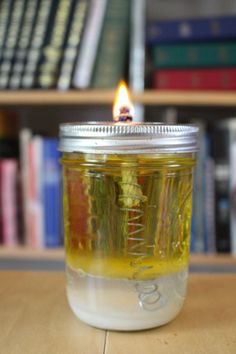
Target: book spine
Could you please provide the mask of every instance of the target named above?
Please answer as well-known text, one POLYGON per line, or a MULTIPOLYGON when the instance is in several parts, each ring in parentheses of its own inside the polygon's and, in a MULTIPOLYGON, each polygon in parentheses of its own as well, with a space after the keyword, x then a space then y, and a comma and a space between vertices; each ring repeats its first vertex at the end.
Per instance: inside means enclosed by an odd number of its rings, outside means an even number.
POLYGON ((231 245, 231 254, 235 256, 236 256, 236 123, 234 119, 232 119, 229 123, 229 131, 230 137, 229 141, 230 169, 230 200, 231 204, 230 213, 230 224, 231 230, 230 228, 231 233, 230 237, 231 245))
POLYGON ((9 27, 7 32, 7 36, 4 47, 2 49, 3 52, 0 67, 0 88, 2 89, 7 88, 9 82, 10 74, 14 58, 16 48, 18 41, 21 25, 24 19, 24 15, 25 7, 27 0, 15 0, 12 11, 12 15, 10 21, 9 27))
POLYGON ((204 193, 205 187, 205 172, 206 150, 206 142, 205 138, 206 132, 206 128, 204 124, 198 120, 194 122, 199 128, 199 151, 197 157, 198 158, 196 167, 194 171, 194 187, 193 210, 193 216, 194 222, 193 226, 192 231, 194 235, 194 248, 192 243, 192 251, 199 253, 204 252, 204 244, 205 222, 205 205, 204 201, 205 191, 204 193))
POLYGON ((27 155, 28 153, 29 173, 29 178, 28 183, 29 181, 28 190, 29 190, 27 204, 27 214, 29 230, 29 237, 30 247, 35 248, 37 248, 37 229, 36 231, 37 224, 35 207, 35 203, 34 202, 36 193, 35 182, 35 172, 33 162, 34 159, 32 139, 31 139, 29 143, 28 148, 27 155))
POLYGON ((3 55, 3 49, 6 41, 8 28, 9 26, 11 14, 11 11, 13 0, 3 0, 0 5, 0 63, 3 55))
POLYGON ((1 188, 2 184, 2 161, 0 158, 0 245, 4 244, 3 243, 3 219, 1 203, 2 199, 2 186, 1 188))
POLYGON ((16 246, 18 242, 17 207, 17 187, 18 161, 15 159, 5 159, 1 161, 1 186, 0 184, 1 192, 1 198, 2 220, 2 225, 3 241, 4 245, 9 247, 16 246))
POLYGON ((31 41, 30 45, 27 51, 26 59, 22 77, 21 82, 21 88, 28 89, 33 88, 35 84, 36 76, 37 71, 44 43, 46 39, 47 35, 51 28, 53 24, 56 2, 53 2, 53 0, 41 0, 39 6, 35 24, 33 30, 31 41))
POLYGON ((107 10, 105 16, 104 23, 97 55, 92 82, 92 88, 112 88, 116 87, 118 83, 124 76, 124 67, 128 44, 130 1, 128 0, 120 0, 119 2, 115 0, 108 0, 107 10))
MULTIPOLYGON (((141 92, 144 90, 145 82, 145 28, 146 6, 146 0, 131 0, 131 15, 130 38, 130 42, 129 49, 130 47, 129 58, 129 86, 132 91, 141 92)), ((135 121, 144 121, 144 106, 135 102, 134 106, 135 114, 135 121)))
POLYGON ((208 41, 214 40, 231 39, 236 38, 236 16, 222 16, 218 17, 201 18, 193 19, 168 20, 150 21, 147 25, 147 45, 154 45, 160 43, 168 42, 189 41, 199 41, 204 40, 208 41))
POLYGON ((59 64, 61 60, 64 44, 66 39, 67 33, 69 27, 71 10, 73 1, 64 0, 60 0, 58 5, 54 23, 48 43, 44 47, 43 52, 43 56, 39 68, 38 76, 36 85, 42 88, 51 88, 55 86, 57 81, 59 64))
POLYGON ((45 247, 56 247, 62 245, 61 214, 61 176, 60 167, 58 162, 59 158, 59 154, 57 150, 58 140, 51 138, 52 139, 45 138, 43 142, 43 168, 44 172, 43 185, 44 207, 44 221, 45 219, 44 227, 45 247))
POLYGON ((10 77, 9 84, 9 88, 14 89, 18 89, 20 86, 22 73, 23 73, 25 61, 27 50, 31 41, 32 31, 38 8, 39 0, 35 0, 31 1, 28 0, 26 5, 25 16, 21 31, 20 36, 16 50, 15 58, 10 77))
POLYGON ((236 69, 232 68, 228 69, 227 68, 221 69, 212 69, 207 69, 161 69, 154 72, 154 89, 177 90, 197 90, 201 89, 208 90, 236 90, 236 69))
POLYGON ((29 161, 29 192, 27 204, 27 209, 29 228, 29 236, 30 244, 32 248, 41 248, 44 246, 43 239, 43 213, 42 190, 42 175, 43 171, 42 164, 42 138, 39 136, 34 136, 31 140, 28 147, 29 161))
POLYGON ((73 87, 84 89, 90 87, 98 46, 100 37, 106 8, 107 4, 107 0, 91 0, 89 8, 88 17, 87 16, 84 32, 81 40, 81 44, 76 61, 73 79, 73 87))
POLYGON ((230 241, 231 230, 230 221, 230 175, 229 145, 229 129, 227 121, 220 123, 216 124, 211 135, 211 150, 212 156, 214 160, 215 169, 214 173, 215 187, 215 219, 216 241, 216 248, 217 252, 221 252, 229 253, 231 248, 230 241))
POLYGON ((81 40, 85 21, 88 4, 88 0, 81 0, 76 2, 76 4, 71 22, 70 28, 63 55, 57 86, 59 90, 67 90, 71 85, 72 77, 74 69, 76 58, 81 40))
POLYGON ((167 44, 157 45, 153 47, 153 67, 157 69, 163 68, 204 67, 210 68, 211 67, 222 67, 235 66, 236 62, 236 43, 232 42, 228 43, 224 42, 218 42, 216 43, 211 42, 207 43, 182 44, 167 44))
POLYGON ((129 81, 129 86, 131 90, 136 91, 144 91, 145 63, 145 12, 146 14, 145 7, 145 0, 132 0, 131 5, 131 32, 130 55, 130 61, 129 66, 130 70, 129 81))
POLYGON ((214 175, 215 167, 214 160, 208 155, 206 163, 206 180, 205 203, 205 211, 206 215, 205 226, 207 238, 206 239, 206 249, 208 253, 213 253, 213 255, 216 251, 216 236, 215 223, 216 225, 215 216, 215 184, 214 175))
POLYGON ((29 147, 32 135, 31 131, 27 128, 25 128, 20 131, 19 137, 20 147, 20 167, 21 165, 20 174, 22 190, 22 204, 23 224, 24 242, 27 246, 31 246, 30 240, 31 236, 30 235, 30 227, 29 225, 30 223, 28 215, 28 207, 30 191, 30 183, 29 160, 29 147))

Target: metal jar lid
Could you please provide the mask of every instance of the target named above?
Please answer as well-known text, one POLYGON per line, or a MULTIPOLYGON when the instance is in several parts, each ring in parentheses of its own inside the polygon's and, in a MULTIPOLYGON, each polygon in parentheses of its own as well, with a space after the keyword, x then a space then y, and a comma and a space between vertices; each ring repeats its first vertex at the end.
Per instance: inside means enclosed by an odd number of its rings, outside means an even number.
POLYGON ((97 153, 99 154, 110 153, 122 154, 127 153, 131 154, 142 153, 176 153, 195 152, 197 149, 197 139, 198 127, 191 125, 168 125, 160 123, 118 123, 120 124, 105 122, 90 122, 88 123, 65 123, 60 125, 60 134, 59 151, 73 153, 74 152, 97 153))

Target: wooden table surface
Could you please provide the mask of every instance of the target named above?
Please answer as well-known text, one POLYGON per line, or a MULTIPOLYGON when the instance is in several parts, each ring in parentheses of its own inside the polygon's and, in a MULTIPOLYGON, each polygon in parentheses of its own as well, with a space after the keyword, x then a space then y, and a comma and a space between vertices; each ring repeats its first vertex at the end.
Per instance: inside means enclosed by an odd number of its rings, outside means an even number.
POLYGON ((152 354, 156 353, 181 354, 236 353, 236 274, 190 274, 187 298, 184 307, 178 317, 169 324, 155 329, 137 332, 113 332, 96 329, 84 324, 74 316, 67 304, 64 283, 64 274, 60 272, 21 272, 1 271, 0 276, 0 353, 7 354, 91 354, 152 354))

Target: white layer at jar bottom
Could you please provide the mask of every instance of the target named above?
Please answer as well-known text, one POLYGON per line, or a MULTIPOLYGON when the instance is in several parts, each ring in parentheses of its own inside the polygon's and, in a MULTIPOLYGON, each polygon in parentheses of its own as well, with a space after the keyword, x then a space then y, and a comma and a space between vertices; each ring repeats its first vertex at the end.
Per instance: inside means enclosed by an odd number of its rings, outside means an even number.
POLYGON ((67 295, 70 306, 75 315, 88 324, 104 329, 130 331, 146 329, 156 327, 164 324, 176 317, 183 305, 185 299, 188 271, 187 269, 170 275, 161 276, 155 279, 146 281, 141 281, 122 279, 117 279, 98 277, 88 275, 81 271, 72 269, 67 266, 67 295))

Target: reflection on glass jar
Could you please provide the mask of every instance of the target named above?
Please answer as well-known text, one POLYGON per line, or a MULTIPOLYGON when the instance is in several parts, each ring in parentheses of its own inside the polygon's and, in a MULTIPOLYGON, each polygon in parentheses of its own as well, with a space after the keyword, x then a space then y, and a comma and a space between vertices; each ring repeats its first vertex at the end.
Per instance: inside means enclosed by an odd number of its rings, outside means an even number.
POLYGON ((150 328, 167 322, 176 316, 183 304, 186 288, 190 233, 192 197, 192 171, 195 161, 193 152, 183 153, 149 154, 145 153, 129 154, 64 153, 62 160, 64 185, 64 220, 67 275, 67 290, 69 302, 74 312, 83 320, 98 327, 124 330, 150 328))

